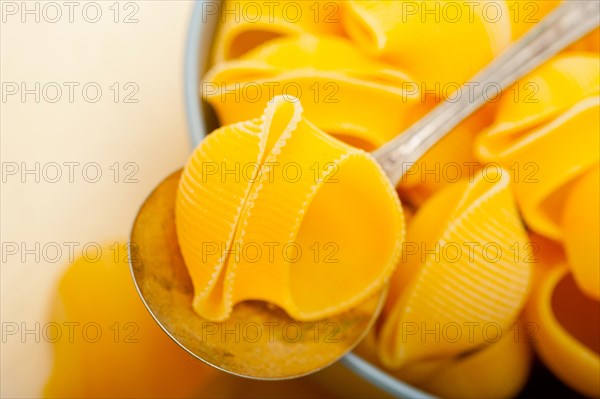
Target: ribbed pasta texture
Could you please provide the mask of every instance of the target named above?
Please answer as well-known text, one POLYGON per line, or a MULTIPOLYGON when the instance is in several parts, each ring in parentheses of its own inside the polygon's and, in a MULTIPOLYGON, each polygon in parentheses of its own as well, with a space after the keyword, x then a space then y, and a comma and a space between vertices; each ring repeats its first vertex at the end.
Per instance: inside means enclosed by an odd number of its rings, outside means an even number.
POLYGON ((519 97, 507 96, 500 101, 494 124, 476 139, 476 151, 481 160, 488 162, 497 162, 511 171, 518 205, 526 223, 535 232, 553 240, 563 242, 567 251, 568 262, 581 289, 596 300, 600 298, 600 287, 598 265, 600 234, 598 211, 600 204, 597 178, 600 168, 600 65, 596 54, 582 52, 560 55, 515 84, 522 90, 519 97))
POLYGON ((492 325, 504 331, 515 321, 526 300, 531 274, 531 259, 526 259, 527 236, 520 220, 511 190, 509 172, 497 168, 493 174, 481 174, 473 181, 449 186, 431 197, 419 210, 409 225, 402 263, 394 276, 386 310, 385 321, 380 334, 379 354, 383 363, 390 368, 397 368, 414 362, 453 357, 482 346, 486 343, 487 328, 492 325))
POLYGON ((183 171, 176 201, 176 227, 181 250, 195 288, 194 310, 208 320, 225 320, 236 303, 251 299, 264 300, 282 307, 295 319, 312 320, 343 312, 374 294, 385 284, 398 262, 404 231, 403 215, 397 195, 378 165, 368 154, 328 136, 302 117, 302 109, 297 99, 279 97, 270 102, 261 119, 226 126, 210 134, 194 152, 183 171))

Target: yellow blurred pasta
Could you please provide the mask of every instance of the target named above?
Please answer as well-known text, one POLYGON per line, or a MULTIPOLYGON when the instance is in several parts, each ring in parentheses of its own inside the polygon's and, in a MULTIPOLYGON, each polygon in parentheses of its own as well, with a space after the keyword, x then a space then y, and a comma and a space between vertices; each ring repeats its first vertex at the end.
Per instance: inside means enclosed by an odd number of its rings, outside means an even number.
POLYGON ((563 239, 569 264, 575 280, 581 290, 587 295, 600 301, 600 165, 597 164, 573 183, 571 189, 566 198, 562 214, 561 225, 563 232, 563 239))
POLYGON ((536 351, 549 369, 568 385, 585 395, 591 397, 600 397, 600 343, 598 339, 600 332, 600 302, 587 297, 578 289, 566 263, 563 251, 559 246, 546 240, 537 238, 539 264, 536 270, 535 283, 523 317, 534 326, 536 335, 534 343, 536 351))
POLYGON ((523 87, 530 84, 536 95, 528 100, 522 98, 517 102, 513 96, 506 96, 501 99, 494 124, 478 138, 476 148, 478 156, 485 162, 498 162, 513 173, 516 196, 522 213, 529 227, 541 234, 555 240, 560 240, 562 235, 560 224, 561 210, 571 183, 586 170, 598 163, 600 155, 600 110, 599 97, 600 65, 596 56, 589 54, 568 54, 555 58, 516 84, 523 87))
MULTIPOLYGON (((443 398, 507 398, 516 396, 526 383, 530 371, 533 358, 530 343, 534 338, 527 335, 528 324, 517 321, 514 325, 508 327, 506 333, 496 341, 466 355, 448 359, 433 360, 414 363, 392 372, 395 377, 411 383, 425 391, 443 398)), ((449 339, 443 336, 439 339, 449 339)))
POLYGON ((459 358, 448 363, 433 376, 429 376, 427 381, 421 385, 426 391, 444 398, 506 398, 515 397, 527 382, 533 358, 528 338, 518 322, 511 326, 505 335, 497 341, 467 356, 459 358))
POLYGON ((321 129, 363 149, 370 150, 392 138, 405 128, 412 117, 411 111, 419 102, 419 93, 411 77, 390 66, 374 61, 359 51, 346 39, 330 36, 316 37, 309 34, 273 40, 236 60, 220 64, 209 70, 203 80, 201 90, 203 98, 215 108, 221 124, 229 124, 254 118, 259 115, 268 101, 275 95, 293 96, 301 99, 308 119, 313 122, 321 129))
POLYGON ((349 0, 344 3, 344 15, 343 22, 349 36, 364 49, 393 63, 422 82, 430 90, 435 90, 436 85, 443 86, 452 83, 461 84, 470 78, 504 49, 508 46, 511 40, 511 24, 507 4, 503 1, 489 1, 479 2, 438 0, 417 2, 409 0, 388 1, 384 0, 374 1, 349 0))
POLYGON ((60 279, 52 307, 52 312, 49 325, 60 326, 58 338, 54 343, 54 363, 43 393, 43 397, 60 399, 71 398, 194 398, 213 384, 219 373, 217 370, 194 358, 179 347, 156 323, 139 298, 130 274, 126 255, 129 244, 124 241, 102 246, 97 258, 81 256, 72 263, 60 279))
POLYGON ((222 2, 207 2, 205 6, 205 18, 218 15, 219 24, 212 52, 212 62, 216 63, 237 58, 243 55, 254 48, 274 38, 305 33, 322 34, 342 34, 340 5, 338 1, 326 0, 299 1, 285 0, 276 2, 267 0, 226 0, 222 2))

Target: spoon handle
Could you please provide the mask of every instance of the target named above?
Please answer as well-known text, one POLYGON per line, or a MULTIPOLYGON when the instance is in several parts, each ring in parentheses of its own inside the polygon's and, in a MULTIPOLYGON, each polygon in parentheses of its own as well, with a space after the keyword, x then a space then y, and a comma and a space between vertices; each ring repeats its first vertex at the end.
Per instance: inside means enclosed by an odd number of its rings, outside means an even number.
POLYGON ((397 184, 407 169, 427 151, 460 123, 483 105, 500 90, 503 90, 563 49, 594 29, 600 24, 599 2, 587 0, 568 0, 560 6, 476 75, 469 84, 462 86, 452 100, 448 99, 437 106, 427 115, 411 126, 401 134, 372 153, 380 164, 392 183, 397 184), (494 89, 491 95, 487 92, 494 89))

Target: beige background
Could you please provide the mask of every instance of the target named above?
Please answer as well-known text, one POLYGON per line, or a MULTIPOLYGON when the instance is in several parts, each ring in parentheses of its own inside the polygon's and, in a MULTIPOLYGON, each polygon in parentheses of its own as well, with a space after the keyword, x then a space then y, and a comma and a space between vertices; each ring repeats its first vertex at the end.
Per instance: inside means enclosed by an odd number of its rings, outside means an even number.
MULTIPOLYGON (((5 171, 1 194, 1 240, 4 245, 1 272, 1 322, 33 323, 45 321, 47 308, 57 279, 68 263, 68 248, 64 243, 77 242, 80 250, 87 243, 114 241, 127 238, 136 210, 150 190, 161 178, 182 165, 189 150, 183 101, 183 53, 188 20, 192 5, 191 1, 137 1, 136 23, 114 23, 113 1, 97 1, 103 14, 97 23, 86 22, 82 13, 83 2, 73 13, 74 23, 69 23, 68 8, 62 6, 62 18, 54 24, 44 20, 55 18, 54 10, 43 11, 44 3, 40 3, 40 23, 35 22, 35 15, 27 15, 23 23, 20 12, 11 16, 11 3, 20 6, 21 2, 2 2, 1 51, 1 77, 2 84, 27 82, 28 88, 53 82, 63 86, 62 98, 55 104, 42 99, 37 104, 33 95, 28 95, 23 103, 19 95, 8 97, 1 102, 1 157, 5 171), (43 174, 37 184, 34 175, 5 175, 12 162, 32 168, 40 161, 40 169, 49 162, 61 164, 62 178, 57 184, 45 180, 43 174), (55 252, 49 252, 38 261, 30 254, 22 261, 20 254, 8 255, 4 250, 12 242, 31 248, 56 243, 63 249, 62 258, 54 262, 55 252), (138 103, 115 103, 110 86, 118 81, 122 97, 124 83, 133 82, 139 86, 138 103), (103 89, 98 103, 88 103, 82 96, 82 85, 94 81, 103 89), (99 163, 102 177, 98 183, 87 183, 82 176, 82 167, 89 162, 99 163), (124 166, 128 161, 137 164, 136 183, 125 184, 124 166), (68 181, 68 169, 63 162, 80 162, 80 167, 74 169, 74 183, 68 181), (79 82, 71 104, 65 82, 79 82), (122 173, 114 184, 114 171, 109 168, 118 161, 122 173)), ((22 343, 20 337, 4 336, 1 352, 1 397, 37 397, 51 367, 51 347, 42 340, 36 344, 34 335, 29 335, 22 343)), ((135 10, 121 3, 119 20, 135 10)), ((89 167, 86 178, 94 179, 93 168, 89 167)), ((94 10, 88 7, 86 15, 94 19, 94 10)), ((47 168, 47 178, 54 179, 54 173, 47 168)), ((36 1, 29 1, 27 6, 34 10, 36 1)), ((48 90, 46 99, 56 95, 48 90)))

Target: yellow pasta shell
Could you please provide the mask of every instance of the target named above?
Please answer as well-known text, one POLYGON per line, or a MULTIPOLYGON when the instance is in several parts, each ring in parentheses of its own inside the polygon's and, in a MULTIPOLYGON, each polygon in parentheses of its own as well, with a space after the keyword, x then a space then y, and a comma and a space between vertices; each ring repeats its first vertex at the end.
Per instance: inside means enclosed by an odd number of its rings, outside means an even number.
POLYGON ((556 57, 543 65, 527 76, 519 80, 512 89, 506 90, 497 107, 494 125, 483 135, 478 149, 480 157, 486 160, 496 160, 514 141, 528 134, 530 129, 538 127, 543 123, 556 117, 582 99, 597 94, 600 90, 600 66, 597 55, 589 53, 568 53, 556 57))
POLYGON ((575 181, 565 200, 564 208, 562 212, 562 228, 565 248, 569 265, 575 281, 580 289, 587 295, 596 300, 600 300, 600 166, 597 164, 575 181))
POLYGON ((525 220, 533 230, 555 240, 560 240, 562 235, 560 225, 561 210, 570 185, 580 174, 598 162, 600 149, 600 129, 598 95, 600 88, 600 65, 596 55, 585 53, 559 55, 517 83, 518 98, 509 93, 500 100, 494 124, 488 129, 480 134, 476 141, 477 157, 486 162, 498 162, 513 173, 517 199, 525 220), (525 97, 523 90, 527 87, 536 90, 525 97))
POLYGON ((534 344, 536 351, 549 369, 564 382, 584 395, 592 397, 600 397, 600 364, 598 336, 600 335, 600 303, 584 295, 578 289, 573 278, 570 274, 560 247, 543 240, 537 240, 539 247, 539 265, 536 269, 535 283, 523 317, 535 327, 536 339, 534 344))
POLYGON ((526 383, 530 371, 533 358, 530 343, 533 338, 528 336, 528 327, 523 323, 517 322, 496 342, 485 346, 474 352, 460 357, 414 363, 392 373, 394 376, 439 397, 446 398, 507 398, 516 396, 526 383))
POLYGON ((321 129, 369 151, 397 135, 412 120, 411 109, 418 105, 419 95, 411 77, 392 67, 372 60, 342 37, 301 35, 273 40, 251 51, 238 60, 222 63, 209 70, 203 80, 201 90, 203 99, 213 106, 222 125, 250 119, 261 113, 267 102, 275 95, 293 96, 301 99, 307 117, 321 129))
POLYGON ((527 382, 533 359, 532 352, 526 332, 517 324, 510 329, 498 342, 491 344, 472 354, 445 364, 435 375, 430 377, 422 386, 427 391, 444 398, 506 398, 515 397, 527 382))
POLYGON ((254 48, 270 40, 278 37, 305 33, 322 34, 342 34, 340 4, 336 1, 319 2, 315 1, 298 1, 286 0, 274 2, 267 0, 226 0, 222 2, 206 2, 205 11, 206 16, 219 15, 219 26, 213 47, 212 61, 216 63, 241 57, 254 48))
POLYGON ((406 0, 389 1, 385 0, 373 1, 350 0, 344 3, 344 25, 350 37, 367 50, 388 60, 426 84, 429 89, 433 89, 436 84, 462 83, 471 77, 509 44, 511 39, 511 25, 505 1, 489 1, 475 4, 467 1, 434 1, 418 2, 406 0), (491 2, 497 15, 488 17, 483 8, 491 2))
POLYGON ((403 256, 403 260, 393 277, 380 337, 379 354, 383 364, 392 369, 420 361, 447 358, 472 350, 485 343, 483 333, 473 337, 466 333, 470 322, 482 328, 492 324, 502 330, 514 322, 525 301, 530 279, 530 267, 522 252, 527 243, 527 237, 520 221, 511 191, 509 173, 497 168, 494 176, 482 173, 472 181, 451 185, 431 197, 419 210, 409 226, 403 256), (453 341, 435 339, 436 334, 420 335, 427 330, 451 327, 459 329, 458 337, 453 341), (418 329, 419 334, 409 334, 408 327, 418 329), (478 245, 480 250, 469 250, 469 245, 478 245), (487 251, 494 246, 493 256, 487 251))
POLYGON ((159 326, 140 300, 130 274, 126 254, 132 243, 121 241, 108 244, 98 248, 97 256, 80 256, 68 267, 60 278, 51 305, 51 314, 46 326, 56 326, 59 333, 65 328, 53 343, 54 361, 41 397, 48 398, 190 398, 214 385, 219 371, 193 358, 179 347, 159 326))
MULTIPOLYGON (((387 371, 400 380, 415 386, 426 392, 445 398, 495 398, 514 397, 520 391, 527 381, 533 359, 531 347, 531 343, 534 338, 529 336, 530 325, 522 322, 518 322, 508 328, 506 332, 499 340, 471 353, 453 358, 446 358, 412 363, 396 370, 387 371)), ((380 363, 376 356, 377 350, 377 336, 373 330, 354 351, 363 358, 376 366, 381 367, 380 363)))
POLYGON ((359 304, 382 287, 389 278, 398 261, 404 232, 404 221, 398 197, 378 165, 370 155, 328 136, 302 117, 302 109, 298 100, 279 96, 269 103, 261 119, 224 127, 209 135, 194 152, 183 172, 176 202, 176 225, 182 254, 193 281, 195 291, 194 308, 202 317, 212 320, 225 320, 236 303, 250 299, 267 301, 283 308, 295 319, 312 320, 339 313, 359 304), (240 171, 233 178, 217 173, 208 173, 209 165, 216 165, 223 171, 240 171), (243 172, 246 163, 252 165, 248 173, 243 172))
MULTIPOLYGON (((598 163, 600 156, 600 96, 585 98, 554 119, 512 140, 494 159, 512 171, 515 184, 515 193, 523 216, 529 226, 535 231, 547 237, 557 240, 561 239, 560 219, 565 196, 568 192, 570 183, 590 167, 598 163)), ((485 148, 486 142, 493 141, 493 133, 487 132, 482 135, 479 149, 485 148)))

